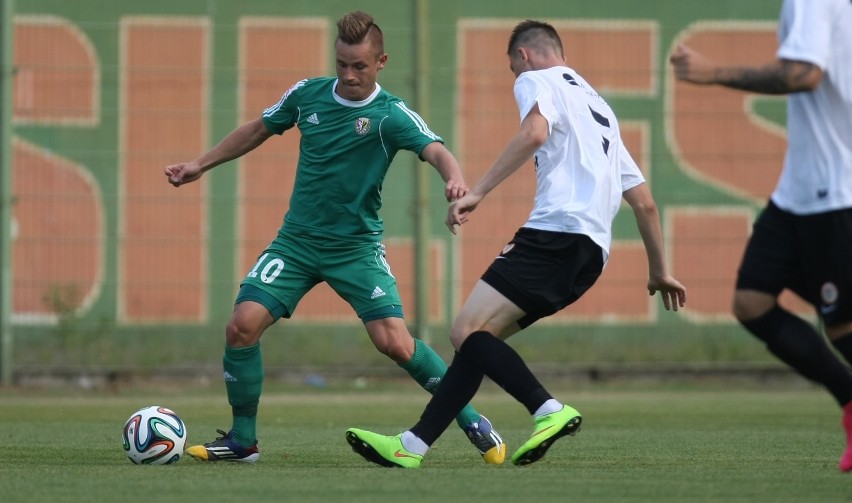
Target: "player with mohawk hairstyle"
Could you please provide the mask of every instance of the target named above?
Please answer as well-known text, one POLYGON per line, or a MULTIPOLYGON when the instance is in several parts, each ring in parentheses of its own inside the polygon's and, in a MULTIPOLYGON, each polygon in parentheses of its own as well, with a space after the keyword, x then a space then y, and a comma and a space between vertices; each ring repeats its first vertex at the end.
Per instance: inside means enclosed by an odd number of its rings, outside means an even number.
MULTIPOLYGON (((263 375, 260 341, 263 332, 280 318, 291 318, 301 298, 319 282, 326 282, 358 313, 375 348, 393 360, 427 391, 434 392, 446 370, 446 364, 427 344, 413 338, 406 328, 396 280, 391 272, 382 240, 383 222, 379 215, 383 180, 398 150, 409 150, 434 167, 444 181, 447 201, 456 200, 468 191, 456 158, 416 112, 378 85, 377 76, 387 63, 382 31, 369 14, 352 11, 337 22, 338 36, 335 45, 337 77, 308 78, 293 85, 258 118, 238 127, 213 148, 195 160, 166 167, 165 174, 175 188, 198 179, 211 168, 246 154, 274 135, 296 127, 301 131, 300 152, 289 208, 277 235, 243 280, 227 327, 223 362, 225 383, 233 418, 231 429, 209 443, 188 447, 187 454, 200 460, 254 462, 260 457, 256 437, 258 405, 262 391, 263 375)), ((489 421, 468 404, 457 415, 456 421, 487 463, 500 464, 505 456, 505 445, 489 421)))

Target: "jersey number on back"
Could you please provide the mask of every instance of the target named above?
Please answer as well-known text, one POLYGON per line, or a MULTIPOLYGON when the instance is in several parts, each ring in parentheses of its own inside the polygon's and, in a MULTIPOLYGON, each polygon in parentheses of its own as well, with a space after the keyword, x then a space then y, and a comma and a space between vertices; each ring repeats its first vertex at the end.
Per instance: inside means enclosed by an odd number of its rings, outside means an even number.
MULTIPOLYGON (((610 129, 610 122, 608 118, 593 109, 589 105, 589 109, 594 120, 603 127, 610 129)), ((608 150, 611 142, 606 136, 602 135, 602 147, 605 155, 608 155, 608 150)), ((570 85, 579 86, 574 77, 567 73, 563 73, 563 77, 570 85)))

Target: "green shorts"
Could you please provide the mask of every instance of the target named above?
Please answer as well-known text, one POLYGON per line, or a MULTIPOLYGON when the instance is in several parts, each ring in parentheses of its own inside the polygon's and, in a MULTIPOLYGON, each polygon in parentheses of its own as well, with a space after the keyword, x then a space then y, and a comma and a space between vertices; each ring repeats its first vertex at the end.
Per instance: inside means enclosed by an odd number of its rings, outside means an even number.
POLYGON ((258 302, 265 306, 275 319, 291 317, 303 296, 318 283, 325 282, 350 305, 364 322, 390 317, 404 317, 396 281, 386 260, 385 246, 380 242, 347 242, 279 232, 276 238, 260 256, 241 284, 236 303, 248 300, 258 302))

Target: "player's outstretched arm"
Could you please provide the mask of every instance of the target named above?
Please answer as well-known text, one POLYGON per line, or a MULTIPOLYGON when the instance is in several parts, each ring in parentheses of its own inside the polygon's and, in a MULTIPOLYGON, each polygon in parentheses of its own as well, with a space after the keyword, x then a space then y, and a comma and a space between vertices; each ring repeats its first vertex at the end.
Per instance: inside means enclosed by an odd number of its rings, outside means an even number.
POLYGON ((166 166, 164 172, 168 179, 169 183, 176 187, 192 182, 200 178, 206 171, 225 162, 232 160, 241 156, 257 147, 272 135, 260 118, 240 126, 230 133, 217 145, 194 161, 166 166))
POLYGON ((761 66, 720 66, 702 54, 680 43, 669 57, 677 79, 692 83, 709 85, 716 84, 735 89, 766 94, 784 94, 814 90, 821 83, 822 71, 818 66, 808 62, 779 59, 761 66))
POLYGON ((435 168, 445 182, 445 197, 448 202, 454 201, 466 194, 469 190, 464 180, 462 172, 458 162, 454 155, 440 142, 435 141, 426 146, 421 152, 421 157, 435 168))
POLYGON ((647 286, 650 295, 660 292, 666 309, 676 311, 685 305, 686 299, 686 289, 683 285, 667 272, 664 254, 662 232, 660 224, 658 208, 646 184, 643 183, 624 192, 623 197, 631 207, 634 213, 639 231, 643 241, 646 251, 649 268, 649 278, 647 286))
POLYGON ((463 197, 450 206, 445 224, 455 234, 455 226, 463 224, 468 220, 469 215, 486 195, 508 177, 524 165, 547 140, 549 136, 549 126, 547 120, 540 112, 537 103, 522 121, 520 129, 511 140, 490 169, 481 177, 470 191, 463 197))

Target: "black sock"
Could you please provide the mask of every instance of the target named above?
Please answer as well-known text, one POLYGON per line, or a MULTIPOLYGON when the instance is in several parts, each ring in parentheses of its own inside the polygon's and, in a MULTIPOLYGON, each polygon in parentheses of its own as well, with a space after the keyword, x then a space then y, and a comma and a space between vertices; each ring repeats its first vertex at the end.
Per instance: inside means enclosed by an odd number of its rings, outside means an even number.
POLYGON ((849 364, 852 364, 852 333, 844 335, 837 339, 832 341, 833 345, 849 364))
POLYGON ((832 351, 824 338, 810 324, 776 305, 774 308, 758 319, 742 322, 744 327, 760 339, 764 341, 771 352, 803 376, 825 386, 841 406, 852 399, 852 372, 837 357, 832 351))
POLYGON ((459 353, 512 396, 526 407, 531 415, 547 400, 553 398, 535 377, 518 353, 502 340, 487 332, 481 331, 471 334, 459 349, 459 353))
POLYGON ((419 421, 410 431, 426 443, 431 446, 453 421, 466 404, 473 398, 483 379, 483 373, 457 352, 451 364, 442 378, 436 391, 424 410, 419 421))

